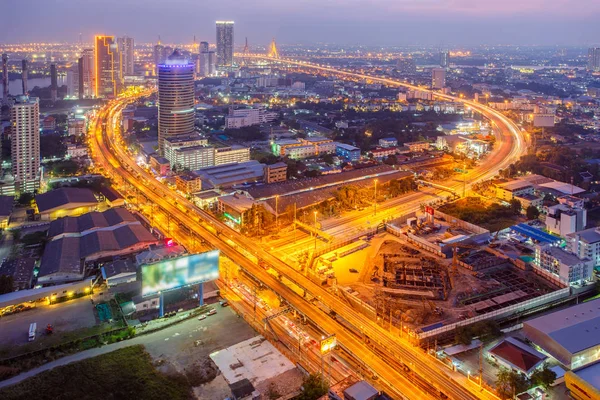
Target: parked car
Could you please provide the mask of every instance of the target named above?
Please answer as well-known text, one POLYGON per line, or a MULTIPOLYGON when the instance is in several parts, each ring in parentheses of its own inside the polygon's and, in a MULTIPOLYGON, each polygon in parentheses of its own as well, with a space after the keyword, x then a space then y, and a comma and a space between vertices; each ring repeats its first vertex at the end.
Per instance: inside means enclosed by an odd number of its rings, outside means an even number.
POLYGON ((206 314, 202 314, 198 316, 198 320, 200 321, 206 319, 207 315, 206 314))
POLYGON ((213 308, 209 310, 207 314, 208 316, 215 315, 217 312, 217 310, 213 308))

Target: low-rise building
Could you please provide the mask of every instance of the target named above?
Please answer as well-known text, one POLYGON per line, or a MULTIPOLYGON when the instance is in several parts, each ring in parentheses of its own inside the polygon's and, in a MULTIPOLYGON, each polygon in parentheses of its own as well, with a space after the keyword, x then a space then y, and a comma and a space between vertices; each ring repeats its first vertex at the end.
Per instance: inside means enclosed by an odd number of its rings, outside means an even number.
POLYGON ((566 237, 568 234, 583 230, 587 223, 587 210, 584 208, 574 208, 566 204, 559 204, 545 208, 546 214, 546 219, 545 221, 547 230, 562 237, 566 237))
POLYGON ((495 185, 496 189, 496 197, 503 200, 507 201, 511 200, 517 196, 522 196, 527 194, 534 195, 534 189, 533 185, 528 182, 519 180, 514 180, 507 182, 499 183, 495 185))
POLYGON ((70 118, 68 121, 68 135, 71 136, 81 136, 85 134, 86 122, 85 118, 70 118))
POLYGON ((93 211, 98 206, 98 202, 91 189, 81 188, 77 188, 63 187, 35 196, 35 200, 40 219, 47 221, 66 216, 76 216, 93 211))
POLYGON ((239 145, 231 145, 233 146, 219 148, 215 148, 214 153, 214 166, 222 165, 232 163, 239 163, 246 162, 250 160, 250 148, 239 145))
POLYGON ((264 178, 265 170, 265 165, 255 160, 239 163, 233 163, 209 167, 199 169, 194 173, 201 178, 202 184, 202 188, 208 189, 213 188, 229 188, 235 185, 247 183, 258 182, 264 178))
POLYGON ((564 378, 570 397, 576 400, 600 400, 600 361, 566 372, 564 378))
POLYGON ((42 124, 42 130, 48 132, 53 132, 56 128, 56 119, 52 116, 48 116, 43 119, 42 124))
POLYGON ((404 143, 404 146, 408 147, 410 150, 410 152, 421 152, 426 151, 430 149, 431 143, 427 141, 419 141, 415 142, 412 142, 404 143))
POLYGON ((150 156, 150 167, 160 176, 164 176, 169 175, 171 170, 171 166, 170 162, 167 158, 159 156, 155 154, 155 155, 150 156))
POLYGON ((218 197, 218 212, 224 215, 225 218, 235 223, 236 225, 241 226, 246 222, 248 213, 255 203, 254 199, 252 197, 237 193, 225 196, 218 197))
POLYGON ((187 250, 182 246, 178 244, 170 246, 161 246, 153 245, 149 246, 148 250, 141 252, 135 256, 137 267, 147 264, 151 264, 167 259, 176 258, 187 254, 187 250))
POLYGON ((541 208, 543 204, 543 198, 541 197, 536 196, 532 194, 524 194, 522 195, 518 195, 514 197, 516 199, 520 201, 522 208, 522 213, 525 214, 528 207, 533 206, 537 208, 537 209, 541 209, 541 208))
POLYGON ((10 217, 14 208, 15 201, 14 196, 0 195, 0 229, 6 229, 10 222, 10 217))
POLYGON ((13 291, 31 289, 36 261, 36 258, 26 257, 20 257, 4 261, 0 266, 0 276, 4 275, 12 277, 13 281, 13 291))
POLYGON ((263 124, 271 122, 277 118, 277 113, 267 111, 264 106, 250 107, 245 107, 243 108, 235 106, 231 106, 229 109, 229 115, 225 117, 225 125, 227 129, 238 129, 244 127, 263 124))
POLYGON ((580 259, 577 255, 568 252, 559 247, 548 245, 536 245, 535 258, 534 266, 544 272, 566 285, 581 285, 594 280, 594 261, 589 258, 580 259))
POLYGON ((600 231, 597 227, 588 229, 572 233, 566 235, 566 250, 576 255, 580 258, 585 258, 593 260, 596 266, 600 265, 600 231))
POLYGON ((131 261, 127 259, 122 259, 104 264, 101 268, 101 274, 108 287, 113 287, 122 284, 136 281, 137 277, 137 270, 135 264, 131 261))
POLYGON ((494 346, 488 352, 488 357, 502 366, 510 370, 515 370, 528 377, 529 377, 537 370, 541 368, 548 357, 517 339, 508 336, 507 338, 494 346))
POLYGON ((176 188, 185 194, 189 194, 199 192, 202 190, 202 185, 201 178, 195 174, 191 173, 179 175, 175 177, 176 188))
POLYGON ((213 209, 217 203, 218 199, 221 195, 218 191, 212 190, 206 190, 198 193, 194 193, 192 199, 196 205, 200 208, 205 209, 213 209))
POLYGON ((100 194, 101 196, 108 206, 113 207, 121 207, 125 206, 125 199, 115 190, 111 187, 106 186, 102 186, 100 190, 100 194))
POLYGON ((380 160, 392 155, 396 155, 397 153, 397 148, 393 147, 388 147, 386 148, 377 148, 370 151, 371 154, 374 159, 380 160))
POLYGON ((386 138, 380 138, 378 142, 380 147, 386 148, 391 147, 397 147, 398 145, 398 141, 396 138, 392 137, 388 137, 386 138))
POLYGON ((265 182, 268 183, 282 182, 287 180, 287 164, 281 162, 269 165, 266 165, 264 169, 265 173, 265 182))
POLYGON ((67 156, 70 158, 78 158, 87 157, 88 152, 87 151, 87 147, 73 144, 69 144, 67 147, 67 156))
POLYGON ((360 149, 354 146, 342 143, 336 143, 336 155, 345 159, 349 161, 356 161, 360 160, 361 154, 360 149))
POLYGON ((323 137, 308 137, 300 140, 300 142, 305 145, 311 145, 315 147, 314 151, 315 155, 328 154, 334 154, 336 150, 336 144, 333 140, 323 137))

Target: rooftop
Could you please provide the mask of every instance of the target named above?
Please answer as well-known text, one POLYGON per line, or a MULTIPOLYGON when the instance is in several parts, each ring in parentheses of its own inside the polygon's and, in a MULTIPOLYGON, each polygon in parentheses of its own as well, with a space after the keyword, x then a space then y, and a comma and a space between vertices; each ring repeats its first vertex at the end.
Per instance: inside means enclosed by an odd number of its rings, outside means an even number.
POLYGON ((511 337, 508 337, 490 349, 489 352, 490 353, 519 369, 523 372, 527 374, 540 363, 547 359, 548 357, 516 339, 511 337))
POLYGON ((14 196, 6 196, 2 195, 1 197, 0 195, 0 216, 6 217, 8 216, 12 213, 14 205, 15 199, 14 201, 14 196))
POLYGON ((136 273, 136 267, 134 263, 129 260, 117 260, 110 263, 104 264, 101 269, 102 271, 102 275, 104 279, 109 279, 118 275, 126 273, 136 273))
POLYGON ((84 204, 88 204, 92 205, 97 203, 97 200, 93 193, 90 189, 82 188, 63 187, 35 196, 35 199, 39 212, 45 212, 71 204, 77 205, 84 204))
POLYGON ((361 150, 357 147, 347 144, 338 142, 337 144, 336 142, 336 147, 339 147, 346 150, 351 151, 359 151, 361 150))
POLYGON ((600 233, 597 228, 591 228, 580 231, 568 234, 566 235, 570 239, 574 239, 578 237, 582 241, 588 244, 592 244, 595 243, 600 242, 600 233))
POLYGON ((369 399, 379 394, 379 391, 372 386, 366 381, 360 381, 344 390, 344 395, 352 398, 357 400, 364 399, 369 399))
POLYGON ((585 261, 589 261, 589 259, 585 259, 583 260, 578 257, 574 254, 568 252, 559 247, 551 246, 544 249, 544 251, 550 254, 562 263, 566 265, 574 265, 579 264, 585 261))
POLYGON ((544 183, 537 185, 544 188, 553 189, 560 192, 564 194, 576 194, 580 193, 585 192, 585 190, 576 186, 567 183, 556 181, 544 183))
POLYGON ((583 303, 561 310, 524 322, 524 326, 528 326, 547 335, 568 351, 573 354, 598 345, 600 344, 600 299, 596 299, 585 303, 583 303))
POLYGON ((48 232, 48 237, 51 238, 61 235, 61 234, 74 233, 84 234, 89 231, 98 229, 111 227, 122 224, 136 223, 137 220, 134 215, 124 208, 120 207, 111 208, 103 212, 92 212, 84 214, 78 217, 65 217, 57 219, 51 222, 48 232))
POLYGON ((576 375, 583 380, 596 389, 600 391, 600 361, 593 363, 578 369, 571 371, 576 375))
POLYGON ((498 184, 497 186, 498 186, 505 190, 509 191, 513 191, 533 187, 529 182, 525 181, 515 180, 514 180, 507 182, 498 184))

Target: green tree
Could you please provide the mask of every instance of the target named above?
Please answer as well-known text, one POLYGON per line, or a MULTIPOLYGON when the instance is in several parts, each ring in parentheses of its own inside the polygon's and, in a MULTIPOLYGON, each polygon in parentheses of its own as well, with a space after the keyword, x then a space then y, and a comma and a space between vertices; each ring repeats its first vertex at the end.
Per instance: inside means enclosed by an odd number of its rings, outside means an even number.
POLYGON ((514 198, 510 200, 510 207, 514 215, 519 215, 522 209, 522 205, 521 203, 518 199, 514 199, 514 198))
POLYGON ((538 218, 540 214, 538 208, 532 205, 529 205, 526 210, 526 215, 528 220, 533 220, 538 218))
POLYGON ((13 282, 13 277, 9 275, 0 275, 0 294, 4 294, 9 293, 14 291, 13 286, 14 280, 13 282))
POLYGON ((18 199, 18 203, 21 205, 28 206, 30 206, 34 198, 34 196, 32 193, 26 192, 22 192, 18 199))
POLYGON ((534 371, 531 377, 531 381, 534 386, 543 386, 546 390, 553 384, 556 379, 556 373, 548 368, 546 364, 543 369, 534 371))
POLYGON ((527 380, 522 374, 503 368, 501 368, 497 375, 496 385, 496 389, 499 395, 503 399, 507 399, 512 398, 516 395, 521 393, 528 389, 529 385, 527 380))
POLYGON ((313 373, 306 377, 305 378, 302 385, 302 393, 295 398, 298 400, 315 400, 321 397, 327 393, 329 388, 328 384, 320 373, 313 373))
POLYGON ((470 345, 472 340, 473 335, 470 328, 467 326, 457 326, 455 329, 455 340, 457 344, 459 344, 470 345))

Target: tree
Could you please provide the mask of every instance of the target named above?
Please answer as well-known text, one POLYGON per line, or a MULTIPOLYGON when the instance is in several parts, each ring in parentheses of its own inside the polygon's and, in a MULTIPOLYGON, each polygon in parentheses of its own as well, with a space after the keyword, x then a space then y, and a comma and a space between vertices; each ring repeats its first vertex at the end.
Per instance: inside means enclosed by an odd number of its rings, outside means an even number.
POLYGON ((546 390, 553 384, 556 379, 556 373, 548 368, 546 364, 543 369, 534 371, 531 377, 531 381, 534 386, 543 386, 546 390))
POLYGON ((521 393, 528 389, 529 385, 527 380, 524 376, 519 373, 503 368, 501 368, 497 375, 496 385, 496 389, 499 395, 503 399, 507 399, 512 398, 516 395, 521 393))
POLYGON ((13 292, 13 277, 9 275, 0 275, 0 294, 4 294, 8 293, 13 292))
POLYGON ((455 340, 457 344, 459 344, 470 345, 472 340, 472 333, 469 327, 463 326, 457 326, 455 329, 455 340))
POLYGON ((325 154, 322 158, 325 163, 329 165, 332 165, 334 162, 334 156, 331 154, 325 154))
POLYGON ((33 194, 28 192, 22 192, 18 199, 18 203, 21 205, 28 206, 30 206, 34 198, 33 194))
POLYGON ((529 205, 526 210, 526 215, 528 220, 533 220, 538 218, 540 214, 538 208, 532 205, 529 205))
POLYGON ((510 200, 510 207, 514 215, 519 215, 522 209, 522 205, 521 203, 518 199, 514 199, 514 198, 510 200))
POLYGON ((327 393, 329 388, 328 384, 320 373, 314 373, 304 378, 302 386, 302 393, 295 398, 298 400, 315 400, 321 397, 327 393))

